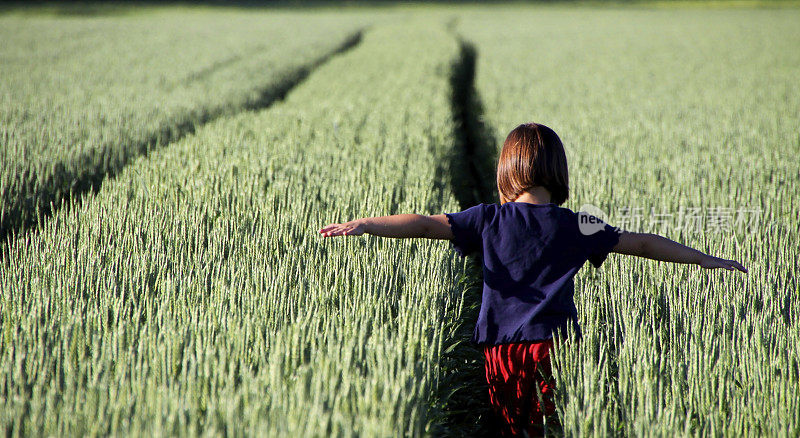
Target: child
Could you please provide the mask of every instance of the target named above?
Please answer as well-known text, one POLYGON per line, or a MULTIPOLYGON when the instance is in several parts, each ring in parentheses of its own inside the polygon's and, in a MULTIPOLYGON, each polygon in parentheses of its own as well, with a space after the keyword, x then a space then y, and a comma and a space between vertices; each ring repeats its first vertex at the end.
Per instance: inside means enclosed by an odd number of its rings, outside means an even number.
POLYGON ((518 126, 506 138, 498 162, 496 178, 501 204, 481 204, 456 213, 430 216, 407 214, 359 219, 344 223, 329 225, 318 231, 324 236, 357 236, 366 233, 383 237, 449 239, 457 252, 463 256, 475 252, 482 256, 483 270, 482 304, 472 340, 484 346, 486 378, 489 385, 490 401, 503 426, 503 435, 542 435, 542 417, 554 414, 549 352, 555 332, 563 332, 569 325, 580 336, 573 296, 574 290, 573 277, 586 261, 599 268, 610 251, 668 262, 696 264, 707 269, 721 268, 748 272, 740 263, 711 256, 657 235, 621 231, 603 223, 591 222, 594 227, 587 227, 587 216, 561 207, 568 197, 568 176, 566 156, 561 141, 555 132, 541 124, 530 123, 518 126))

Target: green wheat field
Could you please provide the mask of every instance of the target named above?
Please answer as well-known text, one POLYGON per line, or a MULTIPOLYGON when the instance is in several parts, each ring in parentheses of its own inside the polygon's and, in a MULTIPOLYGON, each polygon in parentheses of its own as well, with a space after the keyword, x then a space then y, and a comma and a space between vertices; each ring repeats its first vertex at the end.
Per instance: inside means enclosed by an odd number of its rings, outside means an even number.
POLYGON ((561 343, 555 354, 557 418, 549 432, 557 436, 798 436, 800 426, 800 8, 789 4, 727 4, 420 5, 276 8, 172 7, 22 7, 0 10, 0 429, 4 436, 165 435, 254 436, 489 436, 482 352, 469 342, 480 298, 480 273, 475 260, 459 258, 444 241, 361 238, 322 240, 315 232, 324 224, 359 217, 409 212, 437 214, 496 200, 493 162, 506 134, 520 123, 534 121, 551 126, 565 142, 572 190, 565 206, 577 210, 588 203, 608 213, 609 223, 634 231, 655 232, 717 256, 739 259, 751 272, 741 275, 612 255, 599 271, 587 266, 577 275, 575 299, 584 336, 561 343))

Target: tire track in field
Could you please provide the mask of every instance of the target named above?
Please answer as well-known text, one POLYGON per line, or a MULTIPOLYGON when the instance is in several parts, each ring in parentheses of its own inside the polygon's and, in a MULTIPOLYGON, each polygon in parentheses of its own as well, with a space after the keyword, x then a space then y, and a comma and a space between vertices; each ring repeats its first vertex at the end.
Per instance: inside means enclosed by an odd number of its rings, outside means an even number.
MULTIPOLYGON (((37 211, 31 220, 23 221, 21 212, 7 211, 0 215, 0 260, 5 259, 9 243, 16 237, 40 228, 58 209, 68 207, 74 199, 79 206, 84 194, 91 191, 95 193, 101 188, 104 181, 115 177, 133 160, 141 156, 147 156, 152 150, 164 147, 196 132, 200 127, 221 117, 229 116, 245 111, 253 111, 266 108, 285 99, 289 92, 303 82, 311 73, 334 57, 342 54, 356 47, 361 41, 366 28, 362 28, 348 37, 336 48, 314 61, 291 72, 281 81, 261 91, 258 97, 235 107, 211 108, 200 109, 198 113, 190 114, 180 119, 164 125, 142 143, 129 145, 129 152, 111 169, 102 164, 105 160, 99 160, 101 164, 93 168, 88 168, 78 175, 72 175, 72 184, 67 195, 59 197, 55 192, 39 194, 37 211)), ((45 186, 57 184, 53 182, 42 182, 45 186)), ((85 162, 92 162, 91 157, 85 156, 85 162)))
POLYGON ((480 203, 496 202, 494 179, 495 171, 494 167, 497 150, 494 144, 496 137, 487 124, 483 123, 482 117, 484 112, 483 105, 474 85, 477 51, 471 43, 457 36, 460 47, 460 56, 458 64, 454 66, 451 79, 453 112, 458 125, 457 147, 453 159, 453 167, 460 177, 451 178, 454 184, 453 189, 461 207, 465 209, 480 203))
MULTIPOLYGON (((482 292, 481 265, 478 256, 472 256, 463 282, 464 294, 461 323, 445 348, 441 362, 442 377, 438 388, 447 430, 437 431, 436 435, 451 436, 491 436, 497 429, 492 425, 489 414, 488 395, 484 379, 483 354, 479 347, 470 341, 479 312, 482 292)), ((448 23, 448 29, 459 42, 460 55, 451 72, 451 106, 457 126, 455 147, 450 158, 450 187, 462 209, 481 203, 495 202, 494 182, 495 137, 487 125, 482 122, 483 105, 474 85, 477 51, 473 45, 459 36, 455 30, 456 20, 448 23)))

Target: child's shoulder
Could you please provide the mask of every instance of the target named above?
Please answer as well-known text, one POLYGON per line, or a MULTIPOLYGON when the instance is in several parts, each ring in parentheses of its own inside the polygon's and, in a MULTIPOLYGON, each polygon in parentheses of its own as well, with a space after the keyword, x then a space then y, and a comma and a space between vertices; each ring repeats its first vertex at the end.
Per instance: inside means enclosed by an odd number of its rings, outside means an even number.
POLYGON ((495 203, 481 203, 476 205, 475 205, 464 210, 460 213, 480 214, 484 214, 488 212, 492 213, 497 211, 501 206, 495 203))

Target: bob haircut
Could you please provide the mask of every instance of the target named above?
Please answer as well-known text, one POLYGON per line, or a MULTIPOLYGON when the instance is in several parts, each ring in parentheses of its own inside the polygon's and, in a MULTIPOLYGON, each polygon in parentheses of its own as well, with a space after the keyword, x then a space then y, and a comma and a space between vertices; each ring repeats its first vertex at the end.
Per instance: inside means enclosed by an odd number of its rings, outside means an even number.
POLYGON ((554 131, 547 126, 535 123, 528 123, 520 125, 510 132, 505 141, 499 159, 497 169, 497 183, 501 204, 514 201, 526 191, 536 186, 542 186, 550 192, 552 202, 558 205, 562 204, 567 200, 569 193, 567 160, 564 148, 560 139, 554 131))

